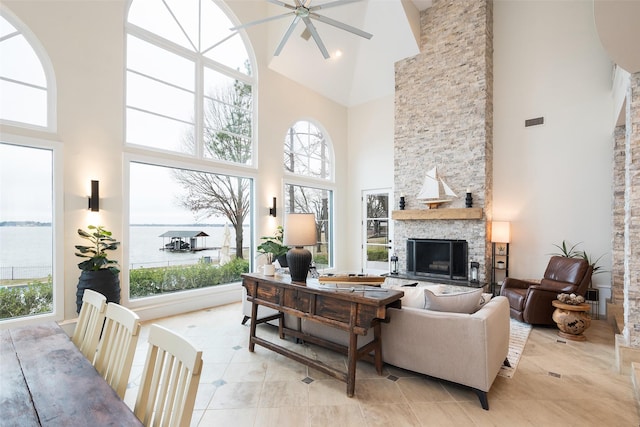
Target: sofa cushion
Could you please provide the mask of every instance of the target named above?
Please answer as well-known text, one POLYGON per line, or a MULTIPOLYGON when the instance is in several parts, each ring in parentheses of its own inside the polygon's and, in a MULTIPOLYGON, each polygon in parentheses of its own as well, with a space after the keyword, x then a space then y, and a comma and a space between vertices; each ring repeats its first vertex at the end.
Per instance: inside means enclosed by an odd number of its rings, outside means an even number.
POLYGON ((415 287, 394 285, 389 288, 396 290, 403 291, 404 295, 401 299, 402 307, 407 307, 418 308, 423 309, 425 304, 425 296, 423 287, 415 287))
POLYGON ((424 308, 429 310, 438 311, 462 313, 471 313, 475 312, 478 306, 483 289, 479 288, 467 292, 442 294, 438 295, 428 288, 424 288, 425 302, 424 308))
POLYGON ((405 293, 401 300, 403 307, 424 308, 425 304, 425 296, 423 288, 417 287, 403 287, 399 289, 405 293))

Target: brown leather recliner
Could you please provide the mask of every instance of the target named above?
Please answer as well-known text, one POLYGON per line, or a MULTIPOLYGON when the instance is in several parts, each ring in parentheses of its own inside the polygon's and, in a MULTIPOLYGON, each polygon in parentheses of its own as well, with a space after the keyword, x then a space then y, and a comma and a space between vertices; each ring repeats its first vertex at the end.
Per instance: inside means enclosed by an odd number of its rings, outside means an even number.
POLYGON ((571 293, 584 296, 590 283, 593 269, 586 260, 579 258, 572 258, 553 256, 550 260, 545 272, 544 277, 539 283, 506 277, 503 282, 500 294, 508 299, 510 307, 510 316, 517 320, 531 324, 556 325, 551 316, 554 310, 552 303, 560 293, 571 293))

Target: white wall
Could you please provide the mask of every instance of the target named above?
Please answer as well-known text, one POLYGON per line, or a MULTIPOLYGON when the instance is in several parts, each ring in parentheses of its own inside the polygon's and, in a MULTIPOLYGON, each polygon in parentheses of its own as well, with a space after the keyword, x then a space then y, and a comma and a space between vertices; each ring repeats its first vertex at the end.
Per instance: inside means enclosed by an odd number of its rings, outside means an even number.
MULTIPOLYGON (((512 235, 510 275, 516 277, 541 277, 550 254, 563 239, 573 243, 583 242, 582 249, 595 256, 606 254, 602 261, 605 270, 610 270, 612 229, 612 129, 611 64, 601 46, 594 27, 592 2, 538 1, 507 1, 497 0, 494 7, 494 219, 512 221, 512 235), (524 128, 524 120, 544 116, 544 125, 524 128)), ((594 282, 603 288, 610 285, 610 275, 605 273, 594 276, 594 282)))
MULTIPOLYGON (((393 190, 393 171, 394 111, 394 96, 389 96, 370 102, 349 109, 348 156, 349 171, 348 176, 348 187, 349 197, 346 203, 349 227, 347 235, 346 255, 342 271, 357 272, 362 271, 362 234, 361 230, 362 206, 361 195, 364 190, 384 189, 388 188, 393 190)), ((390 202, 393 210, 396 205, 395 201, 390 202)))
MULTIPOLYGON (((39 39, 52 61, 57 81, 58 105, 57 134, 50 134, 3 126, 0 130, 3 134, 13 133, 61 141, 64 147, 64 266, 65 272, 64 319, 75 318, 75 294, 79 273, 73 245, 79 244, 76 230, 91 224, 100 224, 111 230, 124 246, 127 227, 123 154, 124 122, 124 38, 125 0, 91 1, 9 1, 3 2, 39 39), (96 214, 86 211, 90 179, 100 179, 100 212, 96 214)), ((323 126, 330 136, 336 155, 336 182, 346 182, 347 161, 347 109, 269 70, 267 65, 272 53, 267 51, 262 26, 255 26, 249 33, 258 63, 259 89, 257 96, 258 114, 258 168, 256 172, 256 236, 272 234, 277 224, 282 224, 283 212, 281 208, 276 220, 267 216, 272 196, 278 196, 278 202, 282 207, 283 163, 283 141, 288 127, 298 120, 312 118, 323 126)), ((244 22, 264 16, 266 2, 234 1, 230 6, 244 22)), ((346 190, 343 184, 335 194, 337 236, 345 235, 346 226, 346 190)), ((171 315, 171 303, 159 308, 153 307, 153 316, 171 315)), ((336 253, 345 253, 343 239, 337 239, 336 253)), ((199 295, 193 300, 206 305, 211 299, 199 295)), ((113 257, 122 261, 122 251, 113 257)), ((183 310, 190 304, 186 302, 178 308, 183 310)), ((145 310, 136 301, 136 309, 145 310)))

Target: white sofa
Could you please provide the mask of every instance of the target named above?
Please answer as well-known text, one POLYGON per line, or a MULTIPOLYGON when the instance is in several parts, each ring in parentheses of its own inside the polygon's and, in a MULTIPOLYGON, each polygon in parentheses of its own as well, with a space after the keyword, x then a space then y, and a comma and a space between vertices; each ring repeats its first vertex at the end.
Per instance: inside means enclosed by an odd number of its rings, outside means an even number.
MULTIPOLYGON (((413 304, 403 298, 403 308, 399 309, 391 308, 387 310, 389 323, 382 323, 382 356, 385 363, 404 369, 470 387, 479 397, 482 407, 488 410, 488 401, 487 394, 508 354, 510 330, 509 305, 505 297, 499 296, 493 298, 472 314, 430 310, 404 306, 413 304)), ((344 345, 348 343, 348 336, 346 332, 303 319, 301 323, 303 332, 344 345)), ((358 346, 362 346, 373 338, 370 332, 365 336, 358 336, 358 346)), ((259 307, 259 318, 278 312, 264 307, 259 307)), ((407 298, 425 288, 405 288, 407 298)), ((250 313, 250 304, 245 301, 243 311, 250 313)))
POLYGON ((473 314, 431 311, 417 308, 388 309, 389 322, 382 325, 382 352, 384 363, 470 387, 476 392, 484 409, 488 409, 487 394, 508 354, 510 330, 509 305, 506 297, 495 297, 473 314))

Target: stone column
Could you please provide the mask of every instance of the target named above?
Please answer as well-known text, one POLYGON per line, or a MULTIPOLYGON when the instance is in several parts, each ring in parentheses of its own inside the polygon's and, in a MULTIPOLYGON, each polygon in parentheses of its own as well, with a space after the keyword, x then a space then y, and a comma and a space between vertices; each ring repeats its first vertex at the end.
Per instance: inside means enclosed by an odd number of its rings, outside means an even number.
POLYGON ((623 333, 626 341, 631 347, 636 349, 640 348, 640 72, 630 75, 630 83, 627 96, 626 125, 626 142, 625 155, 626 159, 625 188, 625 250, 624 271, 625 275, 624 282, 624 319, 625 327, 623 333))
POLYGON ((406 197, 407 209, 422 209, 426 208, 416 198, 427 170, 435 166, 459 197, 442 208, 465 208, 465 190, 469 188, 473 196, 473 207, 483 207, 486 217, 479 220, 395 221, 394 239, 401 266, 406 266, 406 238, 429 238, 459 239, 468 241, 468 260, 480 262, 480 281, 487 281, 490 253, 487 249, 487 221, 491 216, 492 207, 493 105, 493 3, 489 0, 435 0, 432 6, 421 13, 421 53, 396 63, 394 170, 395 200, 402 194, 406 197))
POLYGON ((625 207, 625 169, 626 127, 623 125, 615 128, 614 134, 613 161, 613 192, 612 209, 613 213, 612 218, 612 266, 611 277, 612 281, 611 296, 611 303, 616 304, 619 308, 621 314, 622 312, 624 281, 624 241, 625 207))

